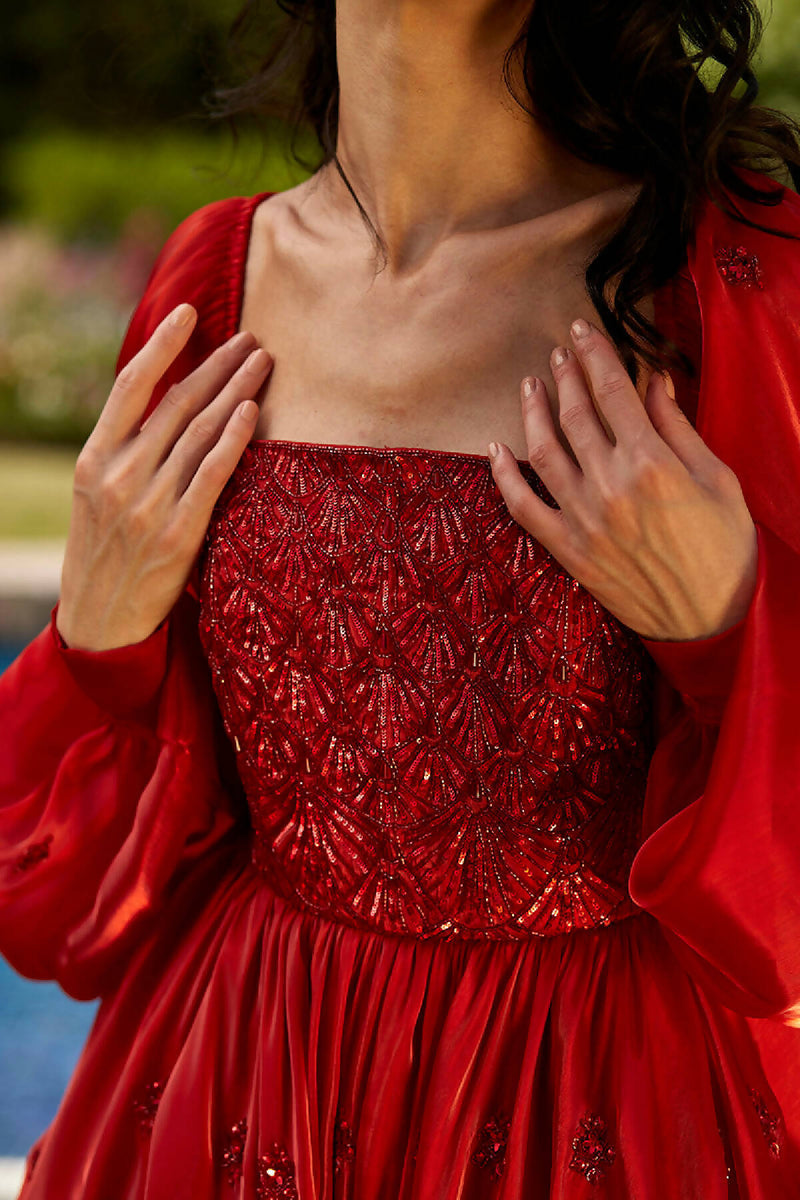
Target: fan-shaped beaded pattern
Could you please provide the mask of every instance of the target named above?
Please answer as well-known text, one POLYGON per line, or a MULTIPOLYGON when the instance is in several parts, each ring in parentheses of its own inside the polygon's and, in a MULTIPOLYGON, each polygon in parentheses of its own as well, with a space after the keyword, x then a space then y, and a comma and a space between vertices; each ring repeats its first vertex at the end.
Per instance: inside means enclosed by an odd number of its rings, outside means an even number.
MULTIPOLYGON (((421 937, 514 939, 595 927, 637 912, 624 886, 638 838, 647 767, 651 756, 648 658, 635 635, 613 619, 509 513, 485 460, 476 455, 271 441, 249 445, 214 508, 202 557, 200 634, 253 816, 253 860, 284 898, 358 927, 421 937)), ((522 472, 546 503, 555 502, 526 463, 522 472)))

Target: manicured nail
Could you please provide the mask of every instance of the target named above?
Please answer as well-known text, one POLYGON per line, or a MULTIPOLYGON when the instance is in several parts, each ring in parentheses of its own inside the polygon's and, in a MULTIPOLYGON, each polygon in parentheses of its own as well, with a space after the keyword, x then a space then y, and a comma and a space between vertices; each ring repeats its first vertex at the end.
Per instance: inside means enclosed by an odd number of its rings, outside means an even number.
POLYGON ((672 400, 676 400, 676 393, 674 383, 670 373, 667 371, 663 371, 662 373, 666 390, 669 396, 672 400))
POLYGON ((590 323, 582 319, 576 319, 571 326, 571 332, 574 338, 579 340, 588 336, 591 331, 590 323))
POLYGON ((492 460, 496 459, 499 453, 499 445, 493 441, 489 443, 488 450, 489 456, 492 460))
POLYGON ((553 351, 552 358, 553 365, 557 367, 562 365, 567 362, 570 356, 570 353, 568 349, 564 347, 558 347, 553 351))
POLYGON ((187 304, 181 304, 171 313, 170 322, 174 327, 184 327, 191 321, 193 314, 193 308, 187 304))
POLYGON ((535 377, 532 378, 528 377, 523 380, 522 385, 523 395, 525 399, 529 399, 533 397, 538 386, 538 379, 535 377))
POLYGON ((245 368, 249 373, 257 374, 263 371, 271 359, 265 350, 258 348, 250 354, 245 363, 245 368))

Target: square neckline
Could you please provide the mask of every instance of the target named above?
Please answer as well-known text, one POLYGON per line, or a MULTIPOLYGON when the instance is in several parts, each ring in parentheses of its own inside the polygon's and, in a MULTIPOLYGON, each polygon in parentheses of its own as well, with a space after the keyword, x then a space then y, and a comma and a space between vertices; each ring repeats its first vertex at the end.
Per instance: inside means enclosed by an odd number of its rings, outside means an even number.
MULTIPOLYGON (((491 462, 487 454, 447 449, 402 445, 382 446, 347 443, 323 443, 299 439, 261 438, 248 441, 243 453, 258 453, 272 448, 302 451, 303 453, 326 452, 356 453, 384 457, 400 454, 422 456, 479 463, 491 469, 491 462)), ((240 331, 244 300, 245 279, 255 213, 263 202, 281 193, 277 191, 264 191, 251 196, 237 231, 239 240, 234 257, 237 267, 233 280, 233 300, 230 307, 230 327, 226 332, 226 341, 240 331)), ((674 287, 674 280, 670 279, 653 293, 654 311, 654 322, 659 329, 666 323, 669 335, 675 334, 665 315, 660 298, 662 292, 674 287)), ((529 460, 513 457, 519 467, 534 471, 529 460)), ((698 383, 702 383, 702 364, 698 383)))

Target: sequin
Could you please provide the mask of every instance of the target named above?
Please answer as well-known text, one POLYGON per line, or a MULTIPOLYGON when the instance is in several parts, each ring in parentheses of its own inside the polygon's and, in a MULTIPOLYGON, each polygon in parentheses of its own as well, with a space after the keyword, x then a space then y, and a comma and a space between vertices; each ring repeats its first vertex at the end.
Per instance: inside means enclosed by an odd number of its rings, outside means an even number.
POLYGON ((165 1085, 165 1081, 157 1080, 146 1084, 134 1099, 133 1107, 138 1120, 140 1129, 148 1134, 154 1123, 158 1107, 165 1085))
POLYGON ((257 1164, 258 1176, 256 1186, 256 1200, 299 1200, 295 1180, 295 1166, 285 1147, 274 1141, 267 1153, 259 1156, 257 1164))
POLYGON ((589 1114, 579 1120, 577 1133, 572 1142, 573 1155, 568 1168, 584 1175, 591 1184, 599 1183, 615 1160, 616 1150, 608 1139, 606 1124, 597 1114, 589 1114))
MULTIPOLYGON (((652 662, 634 633, 619 623, 510 515, 484 458, 440 452, 329 447, 274 441, 248 445, 213 510, 201 565, 199 631, 253 821, 252 861, 278 893, 294 905, 362 929, 437 939, 526 939, 607 925, 639 912, 627 893, 627 877, 640 840, 641 814, 652 747, 652 662)), ((543 500, 554 503, 532 468, 523 463, 522 473, 543 500)))
POLYGON ((771 1112, 762 1094, 755 1089, 749 1088, 749 1094, 758 1116, 765 1139, 771 1155, 776 1159, 780 1158, 783 1144, 783 1135, 781 1127, 781 1119, 779 1114, 771 1112))
POLYGON ((45 838, 37 842, 31 843, 25 850, 16 860, 14 865, 17 871, 26 871, 45 859, 49 856, 50 846, 53 840, 53 834, 47 834, 45 838))
POLYGON ((349 1123, 341 1117, 337 1117, 334 1129, 333 1153, 334 1159, 334 1171, 337 1175, 354 1157, 355 1147, 352 1129, 349 1123))
POLYGON ((236 1184, 241 1177, 244 1151, 247 1132, 247 1121, 244 1117, 229 1128, 225 1146, 222 1153, 222 1165, 228 1181, 232 1185, 236 1184))
POLYGON ((738 246, 727 246, 717 249, 714 254, 715 261, 722 278, 728 283, 734 285, 763 287, 763 279, 761 267, 756 254, 749 254, 745 246, 738 246))
POLYGON ((506 1163, 506 1153, 508 1136, 511 1122, 500 1115, 496 1115, 488 1120, 478 1133, 478 1143, 472 1155, 472 1161, 482 1169, 488 1171, 497 1178, 502 1177, 506 1163))

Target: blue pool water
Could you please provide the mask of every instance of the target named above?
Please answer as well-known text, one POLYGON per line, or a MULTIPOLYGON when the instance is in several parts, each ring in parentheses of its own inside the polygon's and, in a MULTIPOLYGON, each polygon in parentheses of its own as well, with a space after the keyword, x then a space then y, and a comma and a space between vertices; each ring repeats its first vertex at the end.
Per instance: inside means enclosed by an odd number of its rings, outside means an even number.
MULTIPOLYGON (((23 1156, 53 1118, 93 1022, 99 1002, 81 1003, 70 998, 53 982, 26 980, 0 956, 0 1072, 4 1085, 0 1090, 0 1156, 23 1156)), ((0 674, 24 647, 0 642, 0 674)))

